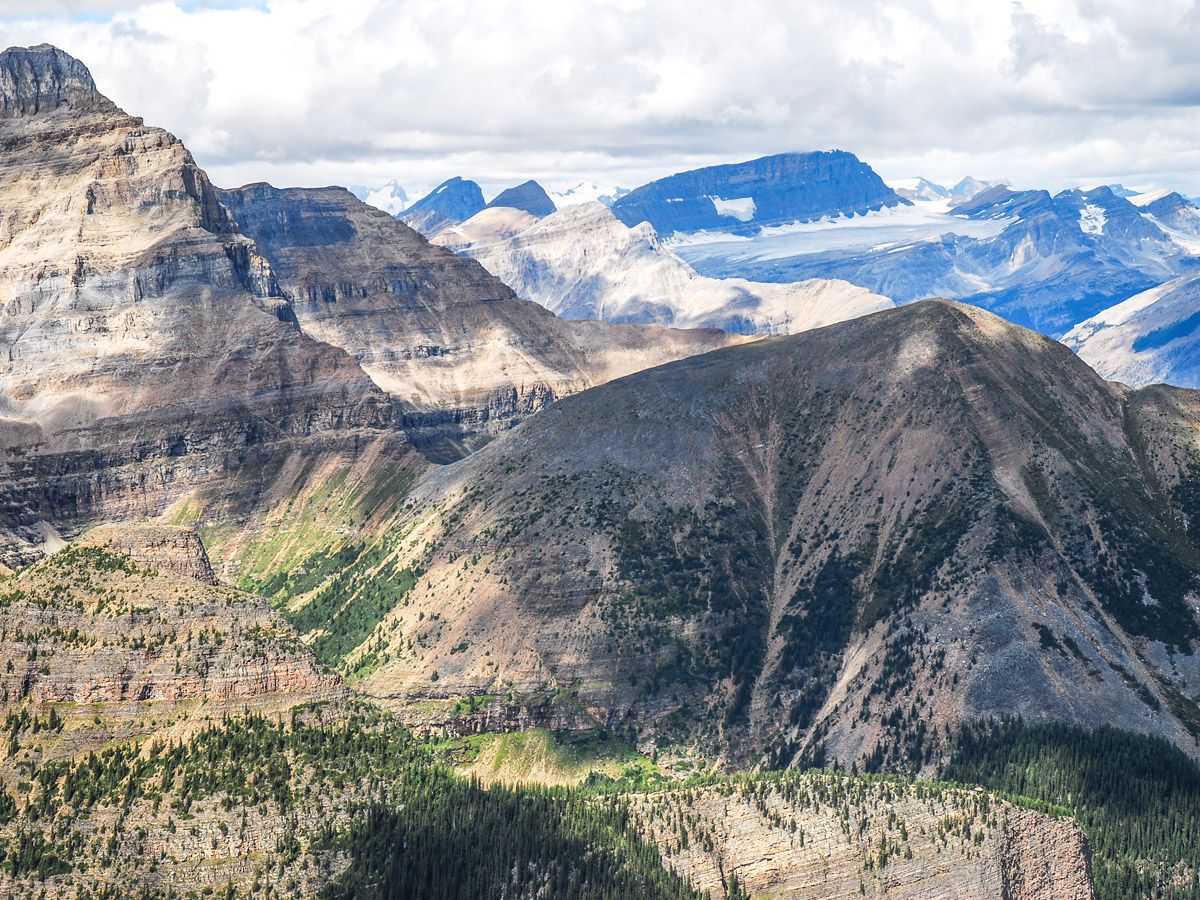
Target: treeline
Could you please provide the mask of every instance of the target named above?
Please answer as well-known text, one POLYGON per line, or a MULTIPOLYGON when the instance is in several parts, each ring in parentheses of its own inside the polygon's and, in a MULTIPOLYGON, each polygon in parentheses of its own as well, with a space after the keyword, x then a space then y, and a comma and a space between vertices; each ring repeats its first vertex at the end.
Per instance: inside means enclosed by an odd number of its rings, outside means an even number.
POLYGON ((470 900, 482 897, 552 897, 556 900, 625 900, 632 897, 668 900, 699 900, 699 895, 662 865, 656 848, 636 837, 625 802, 615 795, 594 798, 570 789, 483 787, 442 772, 433 773, 399 805, 374 805, 353 831, 347 847, 351 865, 323 894, 329 900, 377 899, 470 900))
POLYGON ((289 724, 254 714, 213 724, 184 741, 112 746, 76 759, 47 763, 34 771, 23 804, 0 792, 0 820, 17 821, 14 837, 0 840, 0 867, 16 884, 71 873, 103 898, 102 882, 90 885, 89 872, 121 872, 127 884, 153 897, 159 893, 142 875, 165 859, 145 859, 148 830, 191 828, 197 815, 222 815, 222 833, 242 833, 253 821, 272 816, 296 824, 319 810, 321 824, 315 828, 292 824, 252 886, 229 886, 222 897, 283 897, 308 892, 291 874, 331 854, 350 858, 349 866, 323 892, 329 899, 422 897, 428 900, 486 897, 615 900, 634 896, 651 900, 701 900, 684 881, 663 867, 656 846, 639 838, 625 799, 588 790, 532 787, 487 789, 452 774, 410 731, 388 716, 367 710, 323 721, 319 710, 297 710, 289 724))
POLYGON ((993 790, 1021 795, 1069 808, 1088 836, 1092 851, 1094 880, 1100 899, 1159 898, 1166 900, 1200 900, 1200 767, 1170 742, 1105 726, 1092 730, 1058 724, 1027 724, 1018 719, 977 724, 964 729, 941 776, 952 781, 979 784, 993 790))

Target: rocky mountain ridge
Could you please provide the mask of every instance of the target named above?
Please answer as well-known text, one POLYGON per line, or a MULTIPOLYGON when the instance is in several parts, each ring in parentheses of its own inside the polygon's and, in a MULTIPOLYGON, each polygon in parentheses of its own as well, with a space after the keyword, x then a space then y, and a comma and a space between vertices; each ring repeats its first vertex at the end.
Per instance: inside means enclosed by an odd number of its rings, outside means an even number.
POLYGON ((728 345, 740 339, 711 330, 644 329, 593 322, 567 323, 517 294, 477 263, 435 246, 399 222, 339 189, 280 189, 262 183, 220 193, 239 224, 270 261, 304 333, 350 353, 374 382, 398 403, 407 436, 436 459, 452 458, 561 397, 660 362, 728 345))
POLYGON ((433 240, 477 261, 521 296, 536 301, 561 317, 684 327, 713 327, 734 333, 793 333, 888 307, 891 301, 843 282, 817 280, 785 285, 755 283, 740 279, 710 279, 699 275, 663 243, 648 222, 629 228, 600 203, 576 204, 539 220, 506 216, 502 221, 496 210, 486 210, 459 226, 444 230, 433 240))
POLYGON ((647 742, 691 742, 711 752, 787 765, 814 759, 925 770, 946 749, 945 737, 964 722, 1006 715, 1089 725, 1099 722, 1167 738, 1195 756, 1200 734, 1200 616, 1194 602, 1199 550, 1186 526, 1200 459, 1194 429, 1199 401, 1193 393, 1156 389, 1135 393, 1103 381, 1065 347, 972 307, 936 300, 673 363, 566 399, 454 466, 431 472, 414 484, 405 523, 372 550, 351 549, 333 587, 277 578, 271 588, 301 609, 332 592, 358 598, 365 565, 385 574, 403 600, 379 606, 329 660, 360 674, 359 689, 401 710, 463 697, 520 698, 531 708, 554 696, 600 725, 634 727, 647 742))

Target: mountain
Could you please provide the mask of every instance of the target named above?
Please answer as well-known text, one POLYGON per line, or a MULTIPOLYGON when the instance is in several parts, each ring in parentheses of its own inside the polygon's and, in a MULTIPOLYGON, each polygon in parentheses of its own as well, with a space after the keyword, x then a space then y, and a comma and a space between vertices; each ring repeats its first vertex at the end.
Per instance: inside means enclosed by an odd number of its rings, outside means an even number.
POLYGON ((366 606, 365 575, 385 563, 400 591, 361 621, 323 624, 329 663, 359 674, 356 687, 430 727, 462 730, 511 723, 634 728, 642 746, 694 746, 727 759, 794 765, 813 760, 927 771, 949 752, 954 734, 968 723, 1006 715, 1092 727, 1102 723, 1167 739, 1195 757, 1200 746, 1197 583, 1200 548, 1189 528, 1200 471, 1192 424, 1200 414, 1200 394, 1156 387, 1136 393, 1104 381, 1064 346, 971 306, 931 300, 788 337, 771 338, 650 369, 561 401, 456 465, 429 472, 412 486, 407 525, 374 544, 346 548, 334 581, 315 591, 311 581, 269 576, 263 591, 294 618, 310 603, 366 606))
POLYGON ((784 285, 758 284, 739 279, 720 280, 702 277, 664 245, 647 222, 628 229, 610 210, 598 203, 572 205, 545 218, 521 222, 517 230, 501 227, 489 209, 456 229, 443 232, 435 240, 472 257, 520 295, 536 301, 564 318, 669 325, 675 327, 715 327, 737 333, 791 333, 890 307, 890 301, 844 282, 812 281, 784 285))
POLYGON ((629 193, 629 189, 615 186, 604 186, 594 182, 582 182, 560 191, 551 191, 550 196, 558 209, 581 203, 592 202, 599 202, 606 206, 612 206, 614 202, 629 193))
POLYGON ((0 364, 0 561, 10 567, 28 563, 92 522, 157 515, 186 500, 232 541, 236 526, 283 502, 310 477, 372 459, 369 478, 385 483, 425 462, 412 446, 437 459, 454 458, 512 422, 571 392, 692 352, 704 352, 737 339, 714 331, 689 333, 562 321, 532 302, 521 301, 477 264, 434 247, 405 226, 339 188, 288 193, 262 185, 218 193, 178 139, 118 110, 78 74, 80 65, 52 48, 0 53, 0 70, 10 73, 6 109, 40 111, 0 119, 0 146, 6 177, 0 187, 5 223, 0 245, 0 338, 6 351, 0 364))
POLYGON ((946 200, 950 198, 950 191, 945 187, 928 180, 923 177, 914 177, 903 179, 899 179, 889 184, 899 196, 911 201, 935 201, 946 200))
POLYGON ((431 236, 447 225, 463 222, 485 207, 482 191, 477 183, 456 176, 443 182, 426 195, 411 204, 398 218, 423 235, 431 236))
POLYGON ((396 217, 407 208, 409 202, 409 198, 403 187, 396 180, 392 180, 377 188, 359 187, 352 187, 351 191, 361 200, 396 217))
POLYGON ((1200 387, 1200 276, 1192 275, 1171 281, 1132 297, 1078 324, 1064 336, 1063 342, 1075 351, 1103 377, 1137 387, 1155 383, 1165 383, 1183 387, 1200 387))
POLYGON ((1131 197, 1129 201, 1139 208, 1143 214, 1161 228, 1171 234, 1176 241, 1194 249, 1200 249, 1200 243, 1195 239, 1200 238, 1200 207, 1173 191, 1156 191, 1131 197))
POLYGON ((556 208, 554 203, 542 187, 536 181, 530 180, 521 184, 503 191, 488 204, 488 208, 511 208, 521 210, 537 217, 544 217, 554 212, 556 208))
POLYGON ((753 235, 762 227, 855 214, 909 203, 884 184, 872 169, 845 150, 804 153, 785 153, 736 164, 708 167, 669 176, 633 190, 612 205, 613 213, 629 227, 648 221, 660 235, 711 230, 753 235))
POLYGON ((6 563, 29 562, 58 540, 55 530, 80 517, 151 515, 191 488, 219 481, 267 453, 285 456, 302 445, 360 443, 398 428, 393 402, 366 376, 350 354, 305 335, 271 268, 252 241, 242 234, 209 180, 177 138, 121 111, 98 92, 82 64, 46 45, 1 53, 0 146, 5 174, 0 190, 5 219, 0 241, 0 341, 5 349, 0 364, 0 463, 6 476, 0 483, 0 550, 6 563))
MULTIPOLYGON (((735 339, 711 330, 687 332, 563 321, 536 304, 521 299, 477 263, 434 245, 404 225, 340 189, 279 189, 263 183, 220 192, 221 199, 268 260, 303 332, 349 353, 397 404, 407 436, 417 446, 440 460, 459 455, 467 448, 564 396, 631 372, 685 355, 726 345, 735 339)), ((497 207, 486 214, 516 212, 497 207)))
POLYGON ((964 202, 973 198, 984 191, 1000 185, 1007 185, 1005 181, 984 181, 970 176, 966 176, 947 190, 948 199, 958 202, 964 202))

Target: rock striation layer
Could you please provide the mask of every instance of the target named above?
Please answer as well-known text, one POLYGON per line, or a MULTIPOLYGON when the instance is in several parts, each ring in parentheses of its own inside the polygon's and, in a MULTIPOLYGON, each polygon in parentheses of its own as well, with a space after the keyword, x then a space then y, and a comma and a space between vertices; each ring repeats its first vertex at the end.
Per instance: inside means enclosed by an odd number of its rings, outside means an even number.
POLYGON ((83 65, 48 46, 0 53, 0 70, 15 74, 0 90, 6 105, 25 114, 0 118, 0 149, 6 176, 0 187, 0 345, 0 463, 6 559, 23 562, 38 556, 47 528, 70 527, 73 521, 154 513, 180 493, 242 464, 247 454, 271 444, 304 442, 320 434, 380 431, 397 425, 392 402, 345 352, 304 335, 266 260, 240 231, 209 181, 177 138, 124 113, 95 93, 83 65), (46 96, 65 98, 51 107, 42 102, 46 96))
POLYGON ((864 782, 842 775, 813 773, 757 782, 736 783, 726 790, 706 789, 637 796, 632 805, 641 830, 658 844, 667 864, 711 896, 726 896, 733 883, 751 897, 787 897, 796 900, 861 897, 915 898, 954 897, 963 900, 1093 900, 1087 840, 1072 821, 1036 813, 974 791, 929 784, 886 781, 864 782))

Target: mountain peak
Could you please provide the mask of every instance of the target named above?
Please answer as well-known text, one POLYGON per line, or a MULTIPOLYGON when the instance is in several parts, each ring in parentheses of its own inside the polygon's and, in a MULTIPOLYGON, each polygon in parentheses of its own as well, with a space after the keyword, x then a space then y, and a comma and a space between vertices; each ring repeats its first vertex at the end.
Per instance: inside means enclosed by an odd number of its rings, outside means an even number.
POLYGON ((0 118, 15 118, 49 112, 64 106, 75 109, 112 108, 113 104, 98 91, 90 72, 83 63, 61 50, 49 44, 44 43, 30 47, 11 47, 0 53, 0 118))
POLYGON ((491 208, 508 207, 522 210, 540 218, 554 213, 556 209, 555 205, 540 184, 533 180, 529 180, 521 184, 505 190, 498 195, 487 205, 491 208))
POLYGON ((426 195, 414 202, 399 215, 400 219, 426 237, 431 237, 446 226, 466 221, 485 207, 482 191, 476 182, 456 176, 443 182, 426 195))

